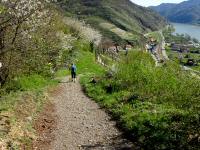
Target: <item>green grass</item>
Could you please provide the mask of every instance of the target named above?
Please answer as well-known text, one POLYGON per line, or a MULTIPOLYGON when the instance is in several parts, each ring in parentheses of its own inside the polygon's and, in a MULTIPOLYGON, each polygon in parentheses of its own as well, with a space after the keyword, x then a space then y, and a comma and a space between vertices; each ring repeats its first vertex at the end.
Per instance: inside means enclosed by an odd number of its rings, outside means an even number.
POLYGON ((162 40, 162 37, 160 33, 158 32, 160 31, 156 31, 154 32, 150 32, 148 35, 148 37, 151 37, 155 39, 159 42, 163 41, 162 40))
POLYGON ((27 76, 20 77, 17 81, 20 87, 20 89, 25 91, 26 90, 30 90, 39 89, 47 85, 48 85, 48 80, 43 77, 39 75, 33 75, 26 77, 27 76))
POLYGON ((1 96, 3 96, 11 92, 26 91, 35 90, 40 89, 48 85, 55 84, 58 82, 55 80, 51 80, 50 78, 46 78, 42 76, 37 74, 32 74, 34 75, 26 76, 21 76, 17 77, 14 79, 8 82, 1 90, 1 96))
POLYGON ((3 111, 8 111, 13 109, 13 108, 19 101, 18 97, 22 97, 24 93, 26 96, 26 93, 36 93, 36 94, 37 95, 41 95, 37 93, 42 93, 43 90, 47 88, 45 87, 52 87, 58 84, 58 82, 57 80, 53 80, 48 78, 44 78, 43 76, 38 75, 34 74, 36 75, 27 76, 23 76, 19 77, 13 81, 12 81, 5 86, 3 90, 4 90, 4 93, 1 95, 0 104, 0 112, 3 111), (5 93, 5 90, 6 91, 8 92, 5 93))
POLYGON ((197 71, 200 71, 200 66, 193 66, 195 67, 190 67, 193 69, 197 71))
POLYGON ((16 149, 20 149, 20 143, 27 146, 31 147, 31 142, 32 144, 33 137, 37 136, 34 129, 33 124, 33 120, 35 119, 38 113, 42 110, 43 106, 48 100, 46 97, 45 93, 46 89, 37 89, 39 90, 30 91, 26 91, 20 92, 20 91, 13 93, 13 92, 2 98, 1 97, 0 104, 0 117, 4 119, 4 116, 8 116, 5 118, 8 119, 9 124, 7 124, 11 129, 7 132, 1 132, 0 130, 0 140, 6 140, 3 142, 9 141, 12 148, 16 149), (34 119, 30 121, 29 122, 26 118, 28 117, 34 119), (21 133, 27 133, 26 137, 21 133))
POLYGON ((84 20, 88 23, 93 27, 99 30, 104 37, 111 39, 115 43, 122 45, 129 43, 136 45, 135 42, 141 41, 141 36, 144 32, 155 31, 162 27, 166 25, 165 20, 158 15, 151 11, 147 9, 143 8, 137 6, 128 1, 116 1, 118 2, 110 1, 93 1, 91 0, 84 3, 80 0, 76 0, 76 2, 69 0, 60 0, 58 3, 66 12, 69 16, 75 16, 84 20), (109 27, 108 25, 109 22, 109 27))
POLYGON ((56 78, 60 77, 64 77, 68 75, 69 75, 69 70, 66 70, 69 68, 64 68, 59 70, 55 73, 55 77, 58 77, 56 78))
POLYGON ((95 61, 95 57, 94 53, 93 53, 86 51, 80 51, 79 55, 78 53, 77 64, 77 73, 80 74, 89 74, 94 75, 96 74, 101 75, 105 73, 105 69, 99 64, 95 61))
POLYGON ((16 78, 15 79, 4 86, 4 89, 1 89, 1 94, 2 94, 0 98, 0 117, 4 119, 4 116, 8 116, 5 118, 8 119, 9 124, 7 125, 11 128, 8 133, 6 131, 5 133, 0 131, 0 140, 7 140, 11 143, 11 147, 15 149, 19 149, 20 146, 19 143, 23 143, 25 145, 29 147, 31 147, 31 143, 35 134, 35 132, 33 128, 33 121, 28 121, 27 122, 26 117, 30 117, 34 119, 38 113, 42 110, 43 106, 48 100, 47 95, 45 94, 48 90, 52 88, 58 84, 58 80, 53 80, 49 78, 46 78, 40 75, 35 74, 33 75, 27 76, 23 76, 16 78), (25 135, 24 137, 22 133, 27 133, 26 137, 25 135))
MULTIPOLYGON (((146 54, 142 52, 134 52, 118 64, 118 71, 112 78, 108 78, 105 74, 99 78, 101 80, 96 84, 90 83, 90 76, 85 76, 81 79, 81 83, 84 87, 90 97, 97 101, 100 105, 108 109, 112 114, 115 119, 119 121, 123 129, 133 136, 133 141, 139 146, 144 149, 199 149, 198 141, 200 128, 199 129, 200 102, 199 104, 200 94, 199 90, 200 86, 200 83, 198 79, 190 77, 189 75, 181 71, 179 65, 169 62, 162 67, 155 67, 154 62, 149 54, 146 54), (110 85, 113 91, 109 92, 107 90, 110 85)), ((96 76, 100 76, 100 72, 96 72, 96 76)), ((91 61, 87 62, 91 64, 91 61)))

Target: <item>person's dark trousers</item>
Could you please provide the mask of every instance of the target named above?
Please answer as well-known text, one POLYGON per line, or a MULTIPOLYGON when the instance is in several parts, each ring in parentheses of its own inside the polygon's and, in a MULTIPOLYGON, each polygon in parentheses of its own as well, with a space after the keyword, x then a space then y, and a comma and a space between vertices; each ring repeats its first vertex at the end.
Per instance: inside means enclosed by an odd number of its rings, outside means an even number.
POLYGON ((72 81, 75 81, 76 77, 76 72, 71 72, 72 81))

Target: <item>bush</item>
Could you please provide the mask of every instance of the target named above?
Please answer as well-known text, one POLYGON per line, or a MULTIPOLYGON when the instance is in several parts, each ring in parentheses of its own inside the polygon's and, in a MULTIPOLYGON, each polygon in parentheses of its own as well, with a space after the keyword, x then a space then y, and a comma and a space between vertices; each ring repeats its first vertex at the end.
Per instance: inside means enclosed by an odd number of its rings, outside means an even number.
POLYGON ((64 77, 68 75, 70 73, 66 70, 69 68, 64 68, 59 70, 55 73, 56 78, 57 77, 64 77))
POLYGON ((40 89, 50 84, 53 84, 57 82, 58 81, 51 80, 40 75, 34 74, 33 75, 27 76, 23 76, 16 78, 15 79, 10 81, 2 88, 0 92, 1 92, 1 96, 5 95, 7 93, 19 91, 23 91, 34 90, 40 89))
POLYGON ((32 75, 28 77, 24 76, 19 78, 18 80, 19 86, 20 84, 20 89, 23 90, 32 90, 41 88, 47 85, 48 84, 48 80, 43 77, 39 75, 32 75))
POLYGON ((133 138, 133 139, 141 148, 148 149, 200 149, 199 142, 198 143, 200 129, 199 124, 199 114, 200 102, 199 104, 200 95, 199 91, 200 85, 199 79, 191 76, 187 73, 184 73, 179 66, 171 62, 168 62, 161 67, 155 67, 155 63, 149 54, 141 52, 132 52, 118 64, 118 72, 110 79, 106 78, 101 78, 100 82, 94 85, 89 83, 87 79, 84 79, 84 84, 89 96, 95 99, 103 106, 107 108, 120 123, 123 129, 129 133, 133 138), (106 92, 107 85, 111 85, 113 90, 111 94, 106 92))

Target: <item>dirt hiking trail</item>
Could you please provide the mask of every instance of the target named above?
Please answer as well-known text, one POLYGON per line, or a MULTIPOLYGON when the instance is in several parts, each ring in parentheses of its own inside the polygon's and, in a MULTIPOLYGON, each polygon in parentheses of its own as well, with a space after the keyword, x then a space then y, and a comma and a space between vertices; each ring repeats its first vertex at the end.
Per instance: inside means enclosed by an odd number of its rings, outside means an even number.
MULTIPOLYGON (((80 85, 78 81, 76 83, 70 82, 68 76, 60 83, 58 92, 51 98, 55 106, 55 112, 54 116, 56 116, 57 127, 52 132, 54 136, 54 140, 49 144, 48 148, 45 149, 52 150, 131 150, 132 144, 122 136, 122 133, 115 127, 116 123, 113 121, 111 119, 95 102, 90 99, 84 94, 80 85)), ((37 148, 40 149, 40 147, 37 148)))

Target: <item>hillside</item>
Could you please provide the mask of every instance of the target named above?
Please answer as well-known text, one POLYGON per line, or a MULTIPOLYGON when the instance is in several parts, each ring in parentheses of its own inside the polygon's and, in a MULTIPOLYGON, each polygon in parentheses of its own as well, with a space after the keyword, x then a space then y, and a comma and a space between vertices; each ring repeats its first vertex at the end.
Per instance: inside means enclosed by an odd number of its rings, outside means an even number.
POLYGON ((116 42, 118 42, 124 39, 129 41, 138 39, 142 32, 143 33, 154 30, 157 30, 165 25, 165 20, 156 13, 151 10, 134 4, 128 0, 114 0, 116 1, 108 0, 58 0, 58 4, 66 11, 68 16, 72 16, 84 20, 95 28, 99 29, 104 36, 109 38, 116 42))
POLYGON ((165 3, 158 6, 149 7, 151 8, 159 13, 163 16, 167 18, 169 21, 174 22, 181 23, 185 23, 200 24, 200 1, 198 0, 188 0, 190 1, 185 1, 181 3, 177 4, 175 4, 165 3))
MULTIPOLYGON (((145 52, 136 47, 130 51, 119 51, 120 58, 115 61, 114 54, 111 58, 103 54, 97 55, 101 47, 94 52, 94 45, 100 45, 105 43, 100 43, 104 38, 110 42, 108 38, 116 42, 146 42, 143 38, 143 33, 157 29, 166 23, 160 16, 147 9, 133 4, 126 0, 106 0, 91 1, 81 0, 67 0, 59 1, 60 6, 65 6, 65 10, 61 10, 49 0, 1 0, 0 5, 0 129, 0 150, 10 150, 54 149, 63 150, 89 149, 126 150, 137 150, 141 149, 150 150, 166 150, 170 149, 187 150, 199 150, 200 128, 199 124, 200 108, 200 84, 198 76, 189 70, 183 70, 177 62, 167 61, 157 67, 150 53, 145 52), (72 69, 71 63, 77 65, 77 80, 72 81, 70 76, 72 69)), ((160 41, 161 34, 157 32, 149 33, 160 41)))

